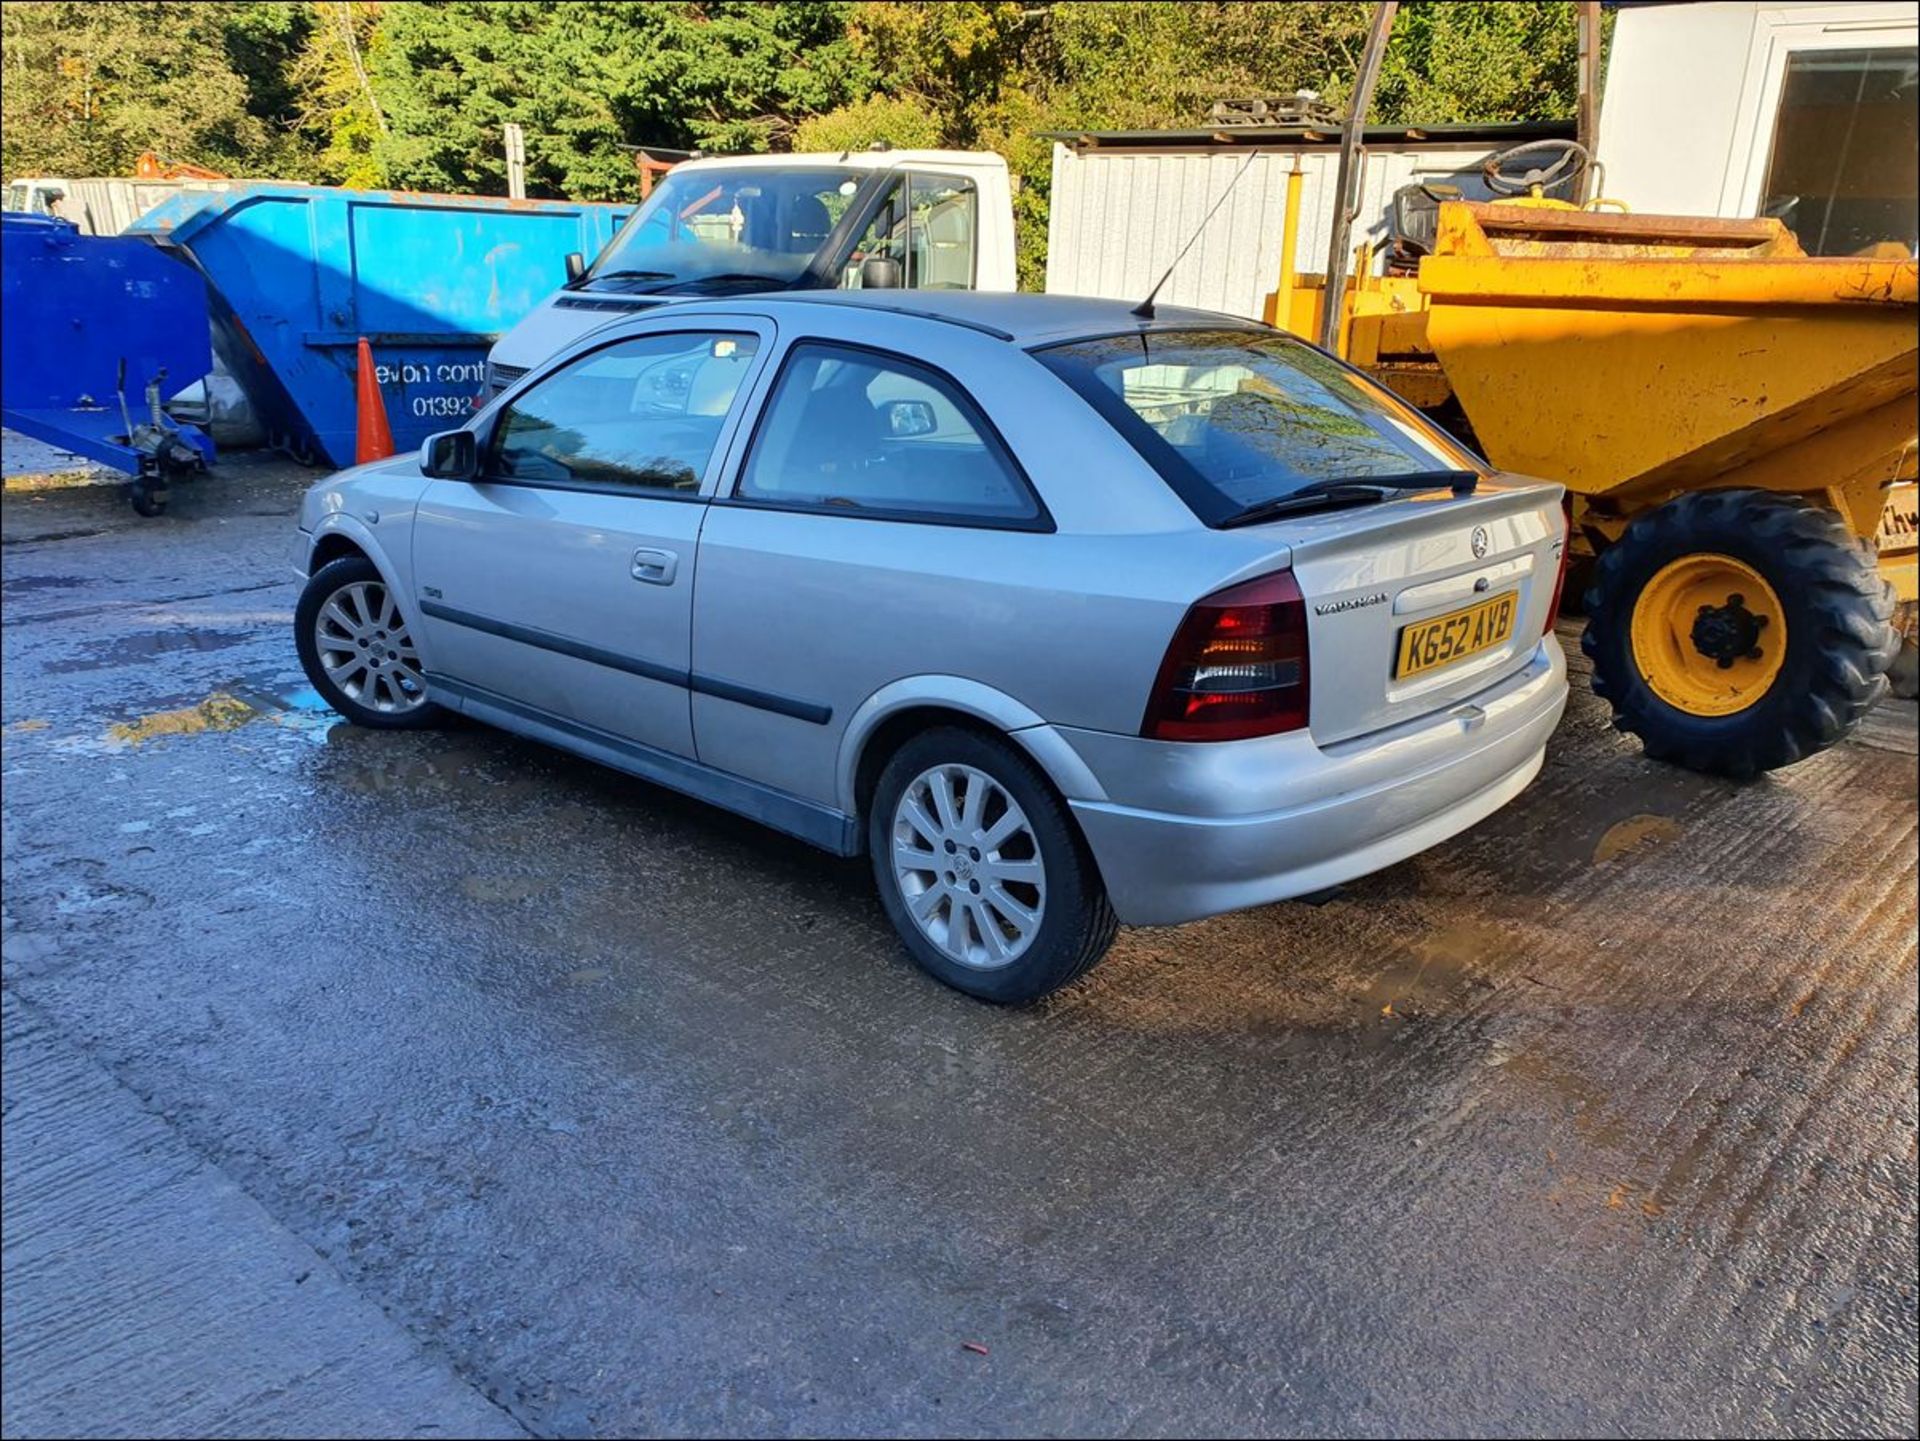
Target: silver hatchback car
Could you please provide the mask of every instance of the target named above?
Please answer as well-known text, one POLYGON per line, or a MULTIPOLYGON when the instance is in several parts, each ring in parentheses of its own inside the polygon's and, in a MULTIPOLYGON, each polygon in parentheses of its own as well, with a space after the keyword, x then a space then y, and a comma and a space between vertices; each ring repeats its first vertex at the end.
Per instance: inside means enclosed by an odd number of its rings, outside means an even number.
POLYGON ((1227 316, 1166 308, 1145 319, 1119 302, 1029 295, 836 292, 688 302, 600 327, 415 455, 358 467, 313 486, 301 509, 296 644, 311 681, 340 713, 366 726, 417 727, 452 709, 721 805, 841 855, 869 854, 882 903, 915 960, 942 981, 992 1001, 1027 1002, 1075 979, 1107 950, 1118 924, 1168 924, 1318 891, 1415 854, 1489 815, 1532 779, 1566 700, 1565 664, 1552 632, 1565 559, 1560 487, 1501 476, 1360 373, 1287 334, 1227 316))

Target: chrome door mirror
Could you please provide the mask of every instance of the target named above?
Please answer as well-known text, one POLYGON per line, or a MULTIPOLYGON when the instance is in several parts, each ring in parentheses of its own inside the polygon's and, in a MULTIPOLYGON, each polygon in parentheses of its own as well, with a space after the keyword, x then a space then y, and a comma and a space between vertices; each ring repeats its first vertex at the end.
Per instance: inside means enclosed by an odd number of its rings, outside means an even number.
POLYGON ((420 455, 420 468, 427 477, 436 479, 471 480, 478 474, 477 442, 472 431, 462 429, 435 433, 422 444, 420 455))
POLYGON ((584 255, 579 252, 570 252, 565 257, 565 270, 568 283, 574 283, 581 279, 586 271, 586 263, 584 255))

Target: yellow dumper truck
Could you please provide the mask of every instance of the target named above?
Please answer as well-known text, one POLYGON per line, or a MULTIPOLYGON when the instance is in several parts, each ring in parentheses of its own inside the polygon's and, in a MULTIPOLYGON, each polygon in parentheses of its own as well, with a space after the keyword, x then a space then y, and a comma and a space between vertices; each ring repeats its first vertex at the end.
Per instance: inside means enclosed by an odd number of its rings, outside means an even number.
MULTIPOLYGON (((1916 407, 1920 269, 1909 255, 1809 258, 1779 221, 1634 215, 1604 200, 1580 207, 1536 198, 1480 204, 1440 199, 1416 256, 1378 276, 1363 252, 1341 297, 1340 353, 1476 444, 1494 465, 1566 483, 1577 549, 1589 555, 1585 649, 1618 726, 1639 736, 1650 756, 1740 777, 1792 763, 1841 739, 1881 695, 1900 640, 1891 622, 1896 602, 1916 599, 1916 407)), ((1308 336, 1319 334, 1326 291, 1318 276, 1293 276, 1286 258, 1268 318, 1308 336)))

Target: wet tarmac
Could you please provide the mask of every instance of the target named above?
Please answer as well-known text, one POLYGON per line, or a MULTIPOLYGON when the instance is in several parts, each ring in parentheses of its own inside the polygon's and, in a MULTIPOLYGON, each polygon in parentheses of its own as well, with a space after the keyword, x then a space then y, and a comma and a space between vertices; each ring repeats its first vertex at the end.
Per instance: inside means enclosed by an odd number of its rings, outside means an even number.
POLYGON ((1280 905, 1175 930, 1129 930, 1085 983, 1031 1010, 992 1010, 924 980, 895 947, 862 869, 611 772, 469 725, 428 733, 356 732, 321 708, 293 659, 287 543, 301 470, 237 462, 148 522, 98 487, 4 497, 5 990, 132 1091, 149 1112, 488 1402, 534 1434, 1912 1434, 1916 1425, 1916 749, 1913 705, 1884 707, 1849 744, 1747 787, 1647 764, 1581 685, 1539 781, 1511 807, 1446 846, 1311 905, 1280 905))

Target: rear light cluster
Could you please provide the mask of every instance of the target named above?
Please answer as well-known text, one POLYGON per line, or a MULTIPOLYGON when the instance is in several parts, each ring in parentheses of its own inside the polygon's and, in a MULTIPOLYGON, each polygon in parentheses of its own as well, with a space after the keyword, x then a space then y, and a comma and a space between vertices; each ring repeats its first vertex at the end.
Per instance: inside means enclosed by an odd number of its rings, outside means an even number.
POLYGON ((1239 740, 1300 729, 1307 724, 1310 692, 1306 607, 1294 575, 1284 571, 1218 591, 1192 606, 1170 644, 1150 697, 1142 729, 1144 737, 1170 741, 1239 740))

